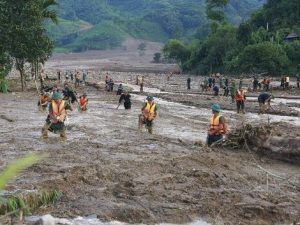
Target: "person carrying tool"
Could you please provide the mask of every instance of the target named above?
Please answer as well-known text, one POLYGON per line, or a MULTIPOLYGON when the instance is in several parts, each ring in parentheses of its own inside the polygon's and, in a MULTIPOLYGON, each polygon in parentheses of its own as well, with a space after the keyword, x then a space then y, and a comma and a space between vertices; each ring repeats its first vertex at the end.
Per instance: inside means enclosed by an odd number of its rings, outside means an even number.
POLYGON ((79 110, 83 111, 87 111, 87 107, 88 101, 87 94, 85 93, 83 93, 83 95, 79 97, 79 110))
POLYGON ((139 130, 141 131, 143 125, 145 125, 147 130, 151 135, 153 132, 153 122, 157 115, 157 105, 158 104, 154 103, 154 99, 151 95, 147 97, 147 101, 144 105, 141 110, 142 112, 143 113, 139 115, 139 130))
POLYGON ((65 122, 67 114, 66 110, 70 110, 73 111, 73 109, 70 104, 69 105, 66 101, 62 100, 63 97, 61 93, 57 92, 55 92, 52 97, 52 101, 49 105, 49 114, 47 117, 46 122, 43 128, 42 129, 42 137, 46 139, 47 137, 48 139, 48 130, 54 133, 59 133, 61 138, 66 138, 66 130, 64 122, 65 122))
POLYGON ((131 96, 128 91, 126 91, 122 94, 121 95, 119 100, 119 104, 118 107, 120 106, 123 100, 124 100, 124 108, 127 110, 131 109, 131 96))
POLYGON ((237 107, 237 112, 239 115, 240 111, 244 114, 245 114, 245 101, 246 99, 245 90, 242 89, 242 87, 239 87, 239 90, 237 90, 235 98, 237 107))
POLYGON ((224 117, 220 115, 220 113, 221 109, 219 104, 213 104, 211 108, 212 110, 213 115, 210 120, 210 125, 208 131, 207 142, 208 146, 210 146, 215 142, 223 140, 223 135, 225 135, 227 131, 227 125, 224 117))
POLYGON ((263 114, 267 112, 266 111, 271 107, 271 99, 274 99, 274 96, 273 95, 266 92, 262 92, 258 97, 259 107, 259 114, 263 114), (267 106, 266 104, 267 102, 267 106))

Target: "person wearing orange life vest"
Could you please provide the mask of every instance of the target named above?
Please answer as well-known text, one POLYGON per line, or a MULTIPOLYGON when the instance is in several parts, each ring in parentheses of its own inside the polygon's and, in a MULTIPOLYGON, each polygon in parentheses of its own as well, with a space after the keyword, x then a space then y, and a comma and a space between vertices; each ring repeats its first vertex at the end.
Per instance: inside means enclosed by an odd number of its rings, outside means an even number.
POLYGON ((50 99, 48 95, 46 93, 42 92, 39 97, 38 106, 41 107, 41 110, 45 111, 47 107, 50 100, 50 99))
POLYGON ((147 98, 147 102, 145 104, 141 109, 142 113, 139 117, 139 130, 141 130, 144 123, 149 133, 152 134, 153 132, 153 122, 157 115, 157 105, 158 104, 154 103, 154 100, 152 96, 148 96, 147 98))
POLYGON ((42 134, 43 138, 48 138, 48 131, 50 131, 54 133, 59 133, 61 138, 66 138, 66 132, 65 134, 66 129, 64 124, 67 114, 66 110, 70 110, 73 111, 73 109, 70 104, 69 105, 67 101, 62 100, 63 97, 61 93, 57 92, 55 92, 52 97, 52 101, 49 105, 49 114, 46 120, 46 122, 43 128, 42 129, 42 134))
POLYGON ((241 89, 243 88, 241 87, 237 90, 235 98, 237 107, 237 112, 239 115, 240 111, 244 114, 245 114, 245 101, 246 99, 245 90, 241 89))
POLYGON ((82 111, 86 111, 87 109, 88 100, 87 95, 85 92, 83 95, 79 97, 79 109, 82 111))
POLYGON ((220 113, 221 109, 219 104, 213 104, 212 107, 212 111, 213 115, 210 120, 210 125, 208 131, 207 142, 208 146, 209 146, 215 142, 219 141, 223 139, 223 135, 226 134, 227 130, 227 125, 224 117, 220 115, 220 113))

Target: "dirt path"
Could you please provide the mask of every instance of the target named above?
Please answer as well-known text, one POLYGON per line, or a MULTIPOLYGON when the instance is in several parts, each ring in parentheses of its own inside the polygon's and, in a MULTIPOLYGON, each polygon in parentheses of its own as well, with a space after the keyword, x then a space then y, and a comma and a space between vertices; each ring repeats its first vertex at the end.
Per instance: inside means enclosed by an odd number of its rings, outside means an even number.
MULTIPOLYGON (((85 113, 74 112, 70 113, 67 136, 67 141, 63 141, 57 136, 51 135, 47 141, 40 139, 40 132, 46 116, 37 110, 35 93, 0 94, 1 104, 1 115, 11 118, 13 123, 0 118, 0 150, 2 154, 0 162, 1 167, 17 157, 30 152, 48 152, 49 157, 27 171, 7 188, 11 190, 20 189, 60 189, 63 193, 62 201, 52 208, 41 209, 37 214, 49 213, 58 217, 72 218, 82 216, 96 215, 102 221, 116 220, 131 223, 142 223, 149 224, 162 222, 177 223, 184 223, 202 218, 213 224, 220 222, 227 224, 267 224, 299 222, 300 212, 299 190, 285 182, 272 177, 267 178, 266 173, 258 167, 259 165, 273 173, 287 178, 291 181, 299 183, 300 177, 298 166, 258 156, 245 151, 235 151, 213 150, 193 144, 197 141, 205 139, 207 123, 210 113, 207 109, 159 100, 159 116, 156 122, 155 135, 149 135, 145 132, 139 133, 137 129, 137 119, 144 96, 133 95, 133 107, 132 111, 116 110, 117 100, 116 94, 111 94, 91 88, 87 88, 90 99, 89 111, 85 113)), ((299 126, 285 125, 285 129, 290 128, 299 133, 299 126)), ((238 117, 233 116, 233 121, 238 117)))

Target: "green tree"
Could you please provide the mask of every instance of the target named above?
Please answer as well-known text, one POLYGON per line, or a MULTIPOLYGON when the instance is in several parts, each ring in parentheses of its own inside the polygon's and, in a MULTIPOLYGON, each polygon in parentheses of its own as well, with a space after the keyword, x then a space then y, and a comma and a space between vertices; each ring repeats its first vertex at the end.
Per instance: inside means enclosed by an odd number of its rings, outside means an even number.
POLYGON ((170 59, 176 60, 176 62, 180 64, 181 67, 189 58, 191 53, 187 46, 183 44, 180 40, 174 39, 170 39, 163 48, 163 50, 162 50, 165 57, 165 58, 170 59))
POLYGON ((227 4, 228 4, 229 0, 206 0, 206 12, 208 19, 210 19, 212 21, 211 25, 211 29, 213 32, 217 30, 218 25, 224 22, 225 22, 225 18, 224 9, 227 4))
POLYGON ((242 53, 240 54, 239 59, 239 67, 242 72, 253 72, 257 73, 262 72, 267 72, 273 75, 276 75, 286 71, 290 63, 290 62, 285 52, 281 46, 268 42, 265 42, 246 46, 242 53))
POLYGON ((203 42, 201 42, 195 47, 194 47, 190 58, 188 67, 192 70, 195 70, 197 73, 206 74, 210 72, 224 72, 225 61, 228 54, 232 51, 236 49, 238 45, 236 38, 236 28, 230 25, 220 25, 214 33, 211 33, 207 39, 203 42))
POLYGON ((245 23, 241 23, 239 26, 238 30, 237 31, 237 40, 244 45, 246 45, 250 43, 251 39, 252 28, 250 23, 246 22, 245 23))
POLYGON ((11 56, 15 60, 17 69, 20 73, 22 89, 24 91, 25 83, 25 73, 24 66, 26 62, 43 62, 50 57, 53 47, 52 41, 46 36, 46 31, 43 23, 45 19, 49 18, 55 20, 54 12, 53 12, 48 8, 56 1, 36 0, 26 0, 28 1, 18 0, 13 1, 3 0, 0 3, 0 32, 6 33, 0 37, 1 48, 11 56))
POLYGON ((290 72, 295 73, 299 73, 300 63, 300 41, 294 41, 294 42, 286 44, 284 46, 285 51, 288 57, 291 62, 290 72))
POLYGON ((7 88, 7 83, 5 78, 9 73, 11 71, 12 65, 13 64, 12 61, 11 57, 6 53, 4 51, 0 51, 0 92, 7 92, 8 86, 7 88))
POLYGON ((161 55, 161 54, 162 53, 159 52, 155 53, 153 59, 155 63, 160 63, 161 55))

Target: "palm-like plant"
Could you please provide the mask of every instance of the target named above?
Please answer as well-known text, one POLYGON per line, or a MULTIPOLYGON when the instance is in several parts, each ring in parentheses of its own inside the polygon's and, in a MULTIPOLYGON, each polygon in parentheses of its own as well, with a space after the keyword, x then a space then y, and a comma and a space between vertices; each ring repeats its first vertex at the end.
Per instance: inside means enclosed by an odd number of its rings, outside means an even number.
POLYGON ((53 22, 57 24, 58 22, 57 12, 52 8, 57 5, 59 5, 58 4, 57 0, 40 0, 40 4, 42 12, 42 18, 45 19, 49 19, 53 22))

